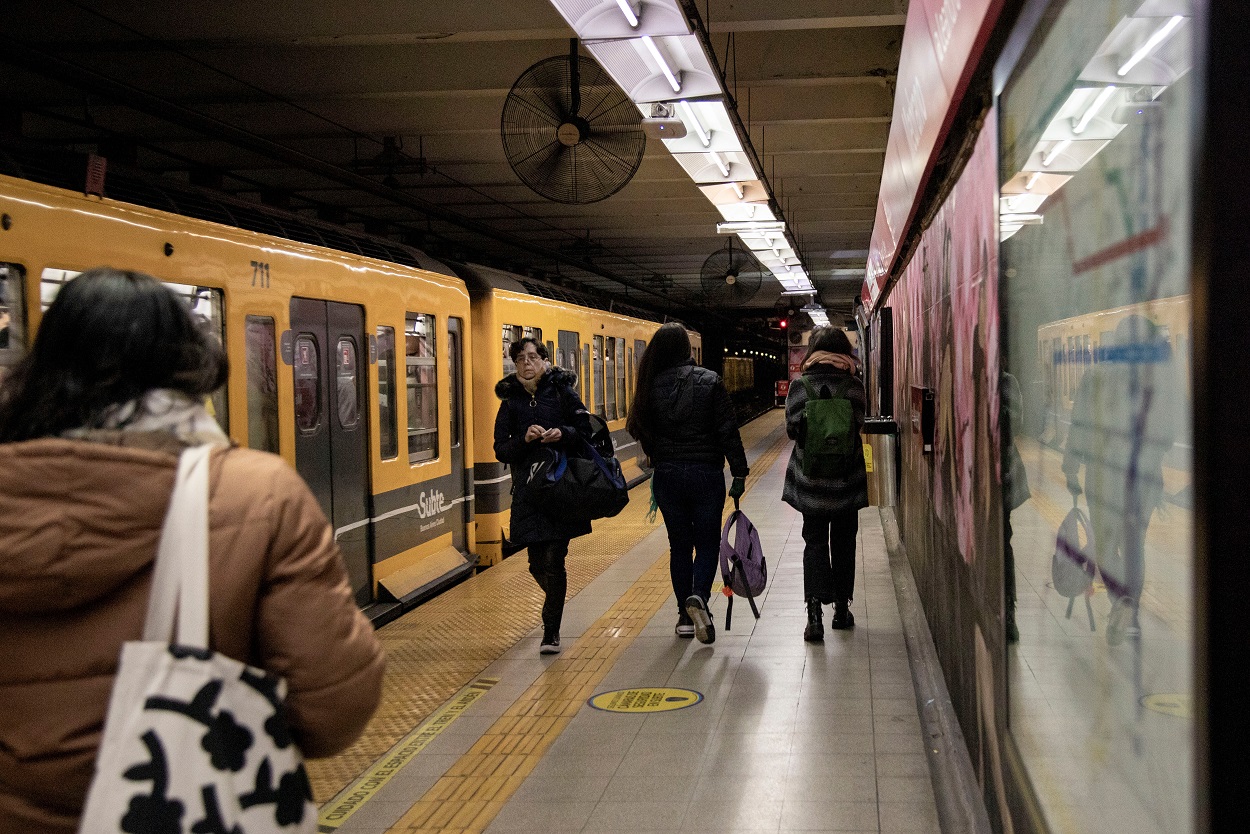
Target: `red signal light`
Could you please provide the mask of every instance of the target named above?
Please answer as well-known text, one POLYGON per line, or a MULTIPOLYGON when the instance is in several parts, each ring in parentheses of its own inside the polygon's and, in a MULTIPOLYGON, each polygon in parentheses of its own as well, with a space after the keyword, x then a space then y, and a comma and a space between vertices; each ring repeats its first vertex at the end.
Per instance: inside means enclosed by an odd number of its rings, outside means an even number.
POLYGON ((779 325, 782 330, 787 329, 788 325, 788 319, 783 318, 779 321, 779 325))

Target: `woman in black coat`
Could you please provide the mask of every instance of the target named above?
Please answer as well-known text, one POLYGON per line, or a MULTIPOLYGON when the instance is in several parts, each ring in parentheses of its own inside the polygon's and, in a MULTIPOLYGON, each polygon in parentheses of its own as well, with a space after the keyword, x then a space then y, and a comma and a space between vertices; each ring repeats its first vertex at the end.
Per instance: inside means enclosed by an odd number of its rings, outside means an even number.
POLYGON ((749 469, 730 397, 718 374, 694 364, 688 334, 680 323, 666 323, 654 334, 639 363, 634 400, 625 427, 640 443, 653 464, 653 495, 665 522, 670 543, 670 577, 680 613, 674 633, 683 638, 696 637, 703 643, 713 643, 716 634, 708 607, 719 555, 721 520, 726 496, 724 468, 727 459, 733 479, 728 495, 736 499, 743 494, 749 469))
POLYGON ((562 518, 537 509, 527 495, 524 473, 526 461, 540 444, 554 444, 567 448, 577 441, 578 427, 584 422, 587 411, 574 389, 577 377, 561 369, 548 367, 548 350, 540 341, 527 337, 511 345, 509 353, 516 366, 516 373, 505 376, 494 389, 501 402, 494 427, 494 452, 499 461, 510 465, 513 483, 510 530, 512 544, 527 546, 530 572, 545 594, 542 616, 544 631, 540 652, 545 655, 560 652, 559 632, 567 587, 566 559, 570 539, 591 532, 590 522, 562 518))
POLYGON ((848 607, 853 595, 859 509, 868 506, 866 473, 860 436, 865 412, 865 394, 849 340, 843 331, 828 326, 813 331, 801 369, 804 377, 818 397, 841 396, 851 401, 853 417, 853 451, 843 474, 834 477, 804 474, 805 445, 808 427, 804 412, 809 397, 803 379, 791 381, 786 404, 787 436, 796 441, 787 468, 782 499, 803 514, 804 558, 804 592, 809 616, 803 639, 812 642, 823 640, 822 604, 833 604, 832 629, 852 628, 855 621, 848 607))

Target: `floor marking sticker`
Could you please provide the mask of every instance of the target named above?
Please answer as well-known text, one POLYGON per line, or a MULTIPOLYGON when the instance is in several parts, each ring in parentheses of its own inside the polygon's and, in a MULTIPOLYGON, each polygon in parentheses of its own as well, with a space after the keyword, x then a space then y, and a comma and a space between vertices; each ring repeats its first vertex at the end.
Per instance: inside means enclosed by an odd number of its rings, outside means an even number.
POLYGON ((656 687, 658 688, 638 688, 617 690, 597 694, 589 699, 587 703, 594 708, 605 711, 625 713, 652 713, 683 709, 700 703, 703 699, 703 694, 693 690, 674 688, 656 687))
POLYGON ((334 798, 321 807, 318 820, 318 832, 334 832, 384 786, 396 774, 470 706, 500 681, 496 678, 478 678, 461 689, 442 707, 398 742, 371 768, 334 798))

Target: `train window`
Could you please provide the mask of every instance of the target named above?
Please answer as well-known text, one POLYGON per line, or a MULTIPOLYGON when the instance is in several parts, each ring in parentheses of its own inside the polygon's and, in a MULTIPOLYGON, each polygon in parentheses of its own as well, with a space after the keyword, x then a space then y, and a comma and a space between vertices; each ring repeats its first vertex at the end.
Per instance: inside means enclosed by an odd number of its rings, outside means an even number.
POLYGON ((583 343, 581 353, 581 362, 582 370, 580 377, 584 403, 590 411, 594 411, 594 406, 591 388, 591 371, 590 348, 589 344, 583 343))
POLYGON ((25 306, 23 302, 23 290, 25 271, 20 265, 9 263, 0 263, 0 380, 3 380, 9 371, 23 357, 25 341, 25 306))
POLYGON ((247 387, 248 443, 250 448, 274 453, 279 453, 276 344, 274 318, 248 315, 245 320, 245 356, 247 387))
MULTIPOLYGON (((173 283, 165 281, 165 285, 186 303, 192 314, 211 335, 221 344, 225 344, 223 301, 223 290, 199 286, 173 283)), ((46 311, 64 285, 79 275, 80 271, 50 268, 45 268, 41 274, 40 293, 41 310, 46 311)), ((205 406, 224 431, 229 431, 226 386, 222 386, 208 398, 205 406)))
POLYGON ((435 316, 409 313, 407 317, 405 329, 407 384, 408 428, 408 451, 410 464, 437 458, 438 452, 437 371, 435 353, 435 316))
POLYGON ((632 391, 636 374, 635 356, 633 348, 627 348, 627 359, 625 364, 627 369, 625 404, 625 413, 628 414, 628 406, 632 398, 632 391))
POLYGON ((502 329, 502 352, 503 372, 505 376, 516 372, 515 364, 512 360, 510 354, 511 345, 522 338, 522 328, 518 325, 503 324, 502 329))
POLYGON ((543 332, 541 327, 522 327, 522 338, 534 338, 540 345, 543 341, 543 332))
POLYGON ((633 369, 636 377, 638 365, 640 363, 646 348, 647 344, 645 340, 637 339, 634 342, 634 365, 633 369))
POLYGON ((297 429, 304 434, 313 434, 317 430, 320 420, 322 391, 319 370, 320 366, 318 346, 315 337, 310 334, 299 334, 295 340, 293 365, 294 377, 295 416, 297 429))
POLYGON ((626 417, 626 392, 625 388, 626 368, 626 357, 625 338, 614 338, 616 359, 615 365, 616 371, 615 385, 617 392, 618 417, 626 417))
POLYGON ((394 400, 396 384, 395 355, 395 332, 393 327, 378 327, 376 333, 378 349, 378 411, 380 456, 384 461, 398 457, 398 425, 396 404, 394 400))
MULTIPOLYGON (((593 336, 593 368, 592 373, 595 401, 600 416, 607 419, 604 377, 604 340, 602 336, 593 336)), ((595 411, 594 406, 590 410, 595 411)))
POLYGON ((602 371, 605 409, 604 414, 606 420, 617 420, 617 391, 615 381, 615 339, 607 336, 603 351, 603 367, 602 371))
POLYGON ((335 358, 335 371, 339 426, 346 430, 354 429, 359 421, 357 352, 355 340, 341 336, 336 347, 335 358))
POLYGON ((571 331, 559 330, 556 351, 554 355, 556 366, 576 375, 578 371, 578 356, 579 334, 571 331))

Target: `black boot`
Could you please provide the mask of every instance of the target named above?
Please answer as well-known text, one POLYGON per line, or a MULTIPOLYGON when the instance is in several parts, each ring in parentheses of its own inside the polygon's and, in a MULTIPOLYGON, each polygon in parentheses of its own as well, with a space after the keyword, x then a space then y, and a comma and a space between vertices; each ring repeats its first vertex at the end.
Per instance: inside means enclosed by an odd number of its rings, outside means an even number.
POLYGON ((819 642, 823 641, 824 631, 822 620, 821 602, 815 597, 809 597, 807 601, 808 623, 804 630, 803 639, 808 642, 819 642))
POLYGON ((849 601, 836 601, 834 604, 834 613, 830 627, 833 629, 848 629, 854 627, 854 618, 849 609, 849 601))

